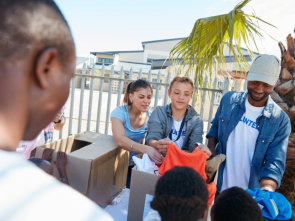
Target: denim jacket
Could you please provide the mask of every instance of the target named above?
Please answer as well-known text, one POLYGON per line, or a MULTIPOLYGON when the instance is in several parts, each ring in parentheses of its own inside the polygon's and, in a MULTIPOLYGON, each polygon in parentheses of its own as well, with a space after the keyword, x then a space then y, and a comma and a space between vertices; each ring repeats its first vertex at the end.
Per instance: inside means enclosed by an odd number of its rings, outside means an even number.
MULTIPOLYGON (((287 115, 269 96, 267 103, 263 110, 261 115, 256 120, 257 127, 259 131, 251 164, 250 173, 250 177, 248 187, 251 189, 260 187, 260 180, 263 178, 270 178, 276 181, 279 187, 285 168, 286 154, 288 142, 288 138, 291 131, 290 119, 287 115)), ((218 139, 217 152, 218 153, 226 154, 226 146, 228 138, 230 134, 236 126, 245 112, 246 110, 245 105, 245 101, 247 97, 247 92, 228 92, 223 96, 215 116, 212 122, 212 125, 206 137, 214 137, 218 139)), ((219 171, 218 181, 217 185, 219 191, 221 187, 223 179, 223 172, 226 161, 221 164, 219 171)))
MULTIPOLYGON (((173 118, 172 114, 171 105, 169 104, 165 106, 158 106, 152 113, 149 119, 148 124, 148 134, 146 139, 147 143, 152 139, 157 140, 167 138, 172 128, 173 124, 173 118)), ((195 147, 194 142, 202 143, 203 125, 203 121, 198 113, 194 109, 194 108, 189 105, 187 108, 187 114, 185 120, 186 132, 182 149, 191 152, 194 150, 195 147)))

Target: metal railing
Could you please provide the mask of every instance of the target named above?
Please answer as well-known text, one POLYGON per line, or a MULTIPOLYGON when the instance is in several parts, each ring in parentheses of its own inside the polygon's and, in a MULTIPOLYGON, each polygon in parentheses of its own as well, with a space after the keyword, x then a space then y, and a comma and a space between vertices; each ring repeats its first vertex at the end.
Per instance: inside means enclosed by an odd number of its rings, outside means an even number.
MULTIPOLYGON (((172 74, 160 71, 154 72, 151 70, 144 72, 143 70, 133 71, 132 68, 124 71, 123 66, 119 71, 115 70, 113 65, 107 71, 105 65, 98 69, 94 67, 87 69, 85 63, 81 72, 77 70, 75 76, 72 80, 70 94, 66 103, 65 116, 67 120, 63 130, 58 133, 55 131, 55 138, 63 138, 69 135, 79 133, 83 131, 91 131, 106 134, 112 134, 110 124, 110 112, 116 107, 122 104, 123 95, 128 83, 134 80, 143 78, 151 83, 153 90, 153 96, 151 106, 164 105, 168 104, 168 89, 172 74)), ((222 83, 217 77, 212 80, 213 84, 209 85, 207 76, 203 86, 199 88, 198 93, 194 93, 194 98, 191 103, 204 120, 204 133, 209 130, 211 121, 213 118, 221 98, 224 93, 232 89, 237 90, 237 81, 235 81, 232 88, 230 86, 230 81, 227 77, 222 83)), ((244 83, 243 90, 247 86, 244 83)))

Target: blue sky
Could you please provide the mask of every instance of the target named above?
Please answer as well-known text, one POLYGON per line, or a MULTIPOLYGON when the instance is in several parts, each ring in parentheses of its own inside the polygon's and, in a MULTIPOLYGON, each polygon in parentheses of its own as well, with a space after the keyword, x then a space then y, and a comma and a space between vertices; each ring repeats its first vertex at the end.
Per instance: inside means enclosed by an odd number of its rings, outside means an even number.
MULTIPOLYGON (((188 36, 195 22, 198 18, 227 13, 232 10, 239 0, 150 0, 92 0, 55 0, 68 21, 73 33, 77 49, 77 55, 88 57, 91 51, 130 50, 142 50, 141 41, 147 41, 183 37, 188 36)), ((294 11, 295 5, 295 0, 254 0, 245 8, 245 12, 251 13, 255 12, 260 17, 277 26, 278 29, 268 27, 264 29, 276 39, 284 42, 288 33, 292 33, 295 26, 295 15, 294 11)), ((261 52, 275 54, 279 57, 280 53, 277 42, 266 36, 266 38, 258 41, 261 52)))

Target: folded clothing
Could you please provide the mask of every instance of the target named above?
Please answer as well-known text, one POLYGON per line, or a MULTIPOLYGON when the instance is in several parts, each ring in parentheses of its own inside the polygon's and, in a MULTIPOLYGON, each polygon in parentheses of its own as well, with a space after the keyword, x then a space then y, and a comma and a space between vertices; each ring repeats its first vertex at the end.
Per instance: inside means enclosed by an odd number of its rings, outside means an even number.
POLYGON ((277 192, 265 191, 258 188, 253 189, 255 190, 248 189, 246 190, 256 201, 259 205, 262 211, 263 216, 271 220, 290 220, 292 216, 292 207, 289 201, 282 194, 277 192))

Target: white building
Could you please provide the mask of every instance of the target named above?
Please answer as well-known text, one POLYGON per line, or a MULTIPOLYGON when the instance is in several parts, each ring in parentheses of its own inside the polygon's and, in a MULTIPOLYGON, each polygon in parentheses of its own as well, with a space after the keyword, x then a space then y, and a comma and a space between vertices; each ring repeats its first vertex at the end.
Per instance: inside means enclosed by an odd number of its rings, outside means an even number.
MULTIPOLYGON (((160 69, 161 75, 166 76, 167 74, 167 69, 169 66, 169 62, 168 58, 171 50, 176 44, 184 38, 174 38, 172 39, 166 39, 142 42, 142 50, 128 51, 113 51, 91 52, 91 54, 95 56, 95 63, 97 68, 100 69, 103 63, 106 70, 110 70, 111 65, 113 65, 115 72, 119 72, 122 67, 125 71, 129 71, 132 67, 132 73, 139 73, 141 69, 143 75, 148 73, 150 69, 154 80, 160 69)), ((243 84, 243 81, 246 77, 247 70, 241 70, 236 66, 235 61, 234 55, 229 53, 229 48, 225 44, 224 51, 224 56, 226 64, 222 66, 222 71, 218 71, 215 75, 222 79, 225 77, 229 77, 232 79, 241 79, 239 85, 243 84)), ((249 53, 247 49, 241 47, 241 51, 249 65, 249 67, 252 62, 252 58, 249 53)), ((259 54, 254 52, 254 58, 259 54)), ((173 75, 176 73, 172 73, 172 77, 173 75)))
MULTIPOLYGON (((168 56, 170 51, 179 41, 184 38, 176 38, 174 39, 165 39, 161 40, 149 41, 142 42, 142 46, 143 50, 127 51, 111 51, 95 52, 91 52, 92 55, 96 56, 96 65, 99 66, 103 64, 108 65, 114 65, 114 70, 120 70, 122 66, 125 69, 129 69, 131 68, 135 71, 142 69, 143 72, 147 72, 152 68, 152 64, 153 60, 161 59, 165 60, 168 56)), ((159 70, 159 68, 156 69, 159 70)))

